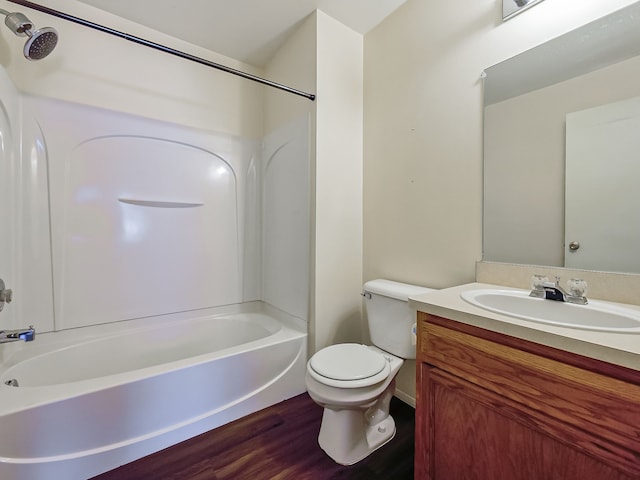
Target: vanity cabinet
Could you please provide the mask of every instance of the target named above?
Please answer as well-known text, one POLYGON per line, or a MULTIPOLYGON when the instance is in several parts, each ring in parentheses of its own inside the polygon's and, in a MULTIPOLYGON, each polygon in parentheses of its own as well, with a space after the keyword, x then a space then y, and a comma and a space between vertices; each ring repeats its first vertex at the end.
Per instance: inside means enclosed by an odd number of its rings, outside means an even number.
POLYGON ((418 335, 415 479, 424 480, 623 480, 640 479, 640 372, 427 314, 418 311, 418 335))

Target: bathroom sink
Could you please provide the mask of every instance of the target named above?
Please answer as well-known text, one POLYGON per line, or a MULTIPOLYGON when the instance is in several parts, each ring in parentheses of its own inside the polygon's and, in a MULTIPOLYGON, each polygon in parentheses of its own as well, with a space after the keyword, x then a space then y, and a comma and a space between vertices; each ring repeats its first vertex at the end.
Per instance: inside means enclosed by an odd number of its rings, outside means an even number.
POLYGON ((563 302, 530 297, 529 292, 520 290, 482 289, 465 291, 461 293, 461 298, 470 304, 489 311, 508 316, 535 322, 572 328, 590 330, 624 333, 633 332, 640 333, 640 311, 617 306, 604 302, 592 300, 586 305, 579 305, 563 302))

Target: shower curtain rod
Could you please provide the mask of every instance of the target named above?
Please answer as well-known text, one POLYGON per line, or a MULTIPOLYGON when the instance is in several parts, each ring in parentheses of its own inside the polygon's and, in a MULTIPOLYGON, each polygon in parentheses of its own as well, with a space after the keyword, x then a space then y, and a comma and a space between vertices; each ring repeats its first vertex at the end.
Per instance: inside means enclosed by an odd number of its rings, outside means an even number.
POLYGON ((204 65, 259 83, 300 96, 304 97, 312 101, 315 101, 315 95, 308 93, 235 69, 159 44, 98 24, 29 1, 23 0, 8 0, 9 2, 29 8, 75 23, 142 45, 204 65))

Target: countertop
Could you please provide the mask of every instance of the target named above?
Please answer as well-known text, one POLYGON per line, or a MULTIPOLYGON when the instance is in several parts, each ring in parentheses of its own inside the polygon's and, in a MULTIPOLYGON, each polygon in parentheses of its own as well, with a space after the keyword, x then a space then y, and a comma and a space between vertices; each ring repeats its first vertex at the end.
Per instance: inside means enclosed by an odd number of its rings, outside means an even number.
MULTIPOLYGON (((562 327, 518 319, 479 308, 462 299, 460 293, 467 290, 484 289, 520 290, 504 286, 479 283, 471 283, 414 296, 409 299, 410 306, 417 310, 488 330, 596 359, 640 371, 640 333, 614 333, 562 327)), ((640 311, 640 306, 608 302, 612 304, 640 311)))

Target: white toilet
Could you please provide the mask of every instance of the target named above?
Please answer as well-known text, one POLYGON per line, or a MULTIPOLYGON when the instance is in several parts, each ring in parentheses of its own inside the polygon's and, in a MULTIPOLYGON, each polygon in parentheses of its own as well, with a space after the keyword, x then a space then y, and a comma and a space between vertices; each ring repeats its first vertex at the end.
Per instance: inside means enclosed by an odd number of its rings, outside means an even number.
POLYGON ((389 405, 395 389, 395 377, 405 359, 415 359, 415 317, 408 304, 408 297, 427 292, 431 289, 380 279, 365 283, 363 293, 371 339, 375 346, 348 343, 329 346, 315 353, 307 363, 306 384, 309 395, 315 402, 324 407, 324 411, 318 442, 322 449, 338 464, 350 465, 362 460, 375 450, 391 440, 395 434, 395 422, 389 414, 389 405))

